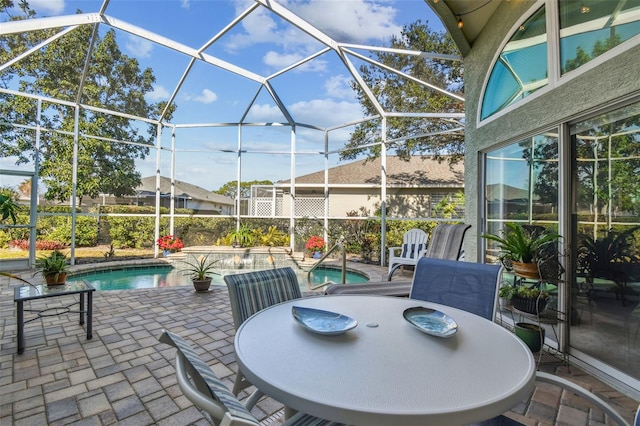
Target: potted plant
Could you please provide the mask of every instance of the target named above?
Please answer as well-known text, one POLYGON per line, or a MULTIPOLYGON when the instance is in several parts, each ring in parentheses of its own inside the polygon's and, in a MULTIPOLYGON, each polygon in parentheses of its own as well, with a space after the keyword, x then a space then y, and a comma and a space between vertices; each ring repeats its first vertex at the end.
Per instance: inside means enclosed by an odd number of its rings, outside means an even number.
POLYGON ((163 254, 166 258, 170 253, 174 253, 179 251, 185 246, 181 239, 172 235, 166 235, 161 237, 157 240, 157 244, 160 249, 163 250, 163 254))
POLYGON ((209 275, 214 268, 218 260, 208 260, 209 255, 205 256, 201 255, 193 262, 185 262, 187 266, 184 270, 189 272, 196 292, 205 292, 209 290, 212 279, 210 275, 209 275))
POLYGON ((317 259, 321 258, 322 254, 321 252, 325 249, 326 243, 322 237, 318 236, 313 236, 308 239, 306 243, 305 248, 311 252, 314 259, 317 259))
POLYGON ((254 243, 254 234, 252 230, 245 223, 237 229, 233 231, 228 235, 228 239, 232 240, 232 245, 234 248, 247 247, 251 247, 254 243))
POLYGON ((495 242, 500 250, 500 259, 505 266, 514 271, 517 275, 527 278, 539 278, 537 263, 546 247, 557 242, 562 237, 558 234, 543 228, 517 223, 505 223, 506 230, 501 231, 501 235, 487 234, 483 234, 482 237, 495 242))
POLYGON ((35 273, 41 273, 44 277, 47 285, 60 285, 65 283, 68 270, 67 256, 56 249, 47 255, 39 257, 36 261, 36 266, 40 269, 35 273))
POLYGON ((534 286, 508 284, 501 287, 498 295, 502 298, 509 299, 512 307, 520 311, 536 315, 542 312, 545 308, 549 297, 549 293, 534 286))
POLYGON ((544 342, 545 336, 545 329, 539 325, 525 322, 519 322, 515 324, 514 329, 515 333, 530 349, 533 353, 537 353, 541 350, 544 342))

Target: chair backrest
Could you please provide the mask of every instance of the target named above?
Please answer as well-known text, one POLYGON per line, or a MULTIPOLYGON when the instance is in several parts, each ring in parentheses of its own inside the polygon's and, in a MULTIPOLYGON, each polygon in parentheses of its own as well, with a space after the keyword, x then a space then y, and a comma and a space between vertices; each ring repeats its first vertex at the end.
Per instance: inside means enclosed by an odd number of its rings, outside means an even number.
POLYGON ((226 417, 225 424, 234 425, 259 425, 258 421, 247 409, 231 392, 194 350, 182 337, 169 331, 163 330, 159 340, 172 346, 176 347, 176 375, 178 384, 183 393, 194 405, 210 414, 218 425, 226 417))
POLYGON ((463 262, 452 260, 425 257, 420 259, 416 267, 409 298, 428 301, 449 306, 467 311, 493 321, 497 304, 498 289, 501 276, 502 265, 483 264, 463 262))
POLYGON ((402 258, 409 258, 414 259, 427 247, 428 235, 426 232, 420 229, 411 229, 404 234, 401 255, 402 258))
POLYGON ((281 302, 301 298, 302 296, 297 277, 292 268, 286 267, 223 276, 228 289, 234 324, 236 329, 250 316, 265 308, 281 302))
POLYGON ((433 230, 425 256, 431 258, 457 260, 460 258, 464 236, 466 232, 471 226, 466 224, 438 224, 433 230))

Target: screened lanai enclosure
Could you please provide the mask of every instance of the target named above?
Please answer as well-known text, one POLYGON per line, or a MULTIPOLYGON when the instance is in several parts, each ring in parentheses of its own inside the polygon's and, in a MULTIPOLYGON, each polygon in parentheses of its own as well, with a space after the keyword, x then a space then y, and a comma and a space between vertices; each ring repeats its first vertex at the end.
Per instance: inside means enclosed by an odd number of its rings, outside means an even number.
MULTIPOLYGON (((240 209, 244 181, 287 181, 288 208, 273 216, 287 221, 291 247, 296 246, 296 221, 311 218, 322 224, 327 239, 331 186, 327 176, 318 194, 324 201, 324 214, 310 214, 303 208, 309 201, 297 196, 296 176, 329 169, 340 161, 379 155, 379 182, 365 185, 380 197, 379 211, 361 214, 380 221, 380 260, 384 262, 387 186, 386 165, 387 155, 446 155, 462 148, 464 119, 461 76, 455 77, 450 68, 461 61, 456 50, 437 52, 406 48, 402 40, 411 38, 412 20, 433 18, 430 24, 443 28, 425 2, 402 2, 407 10, 393 20, 380 18, 397 12, 383 2, 366 4, 357 2, 222 1, 208 2, 104 2, 77 2, 77 14, 47 11, 42 14, 8 7, 0 25, 0 67, 2 110, 0 129, 3 133, 0 174, 4 185, 30 181, 30 222, 3 227, 29 229, 31 242, 35 240, 38 205, 45 193, 52 204, 71 206, 71 257, 77 243, 79 206, 100 206, 106 198, 127 196, 134 205, 135 177, 155 176, 155 199, 152 214, 155 219, 155 241, 161 234, 161 220, 169 218, 169 233, 174 234, 174 219, 180 216, 177 202, 186 205, 184 194, 175 191, 178 181, 213 190, 230 181, 237 185, 230 212, 215 206, 200 218, 232 217, 237 229, 252 212, 240 209), (392 104, 389 87, 410 87, 392 104), (433 142, 434 150, 417 150, 419 144, 433 142), (161 191, 161 179, 170 178, 170 190, 161 191), (168 213, 160 213, 162 199, 169 200, 168 213), (348 8, 363 7, 357 14, 348 8), (360 16, 353 22, 346 16, 360 16)), ((35 245, 30 246, 30 264, 34 263, 35 245)))

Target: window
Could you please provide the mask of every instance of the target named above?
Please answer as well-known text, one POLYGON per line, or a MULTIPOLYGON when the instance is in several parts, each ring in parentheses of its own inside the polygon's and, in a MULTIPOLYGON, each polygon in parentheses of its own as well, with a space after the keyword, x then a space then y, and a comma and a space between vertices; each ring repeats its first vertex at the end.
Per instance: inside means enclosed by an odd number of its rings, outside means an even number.
POLYGON ((527 97, 545 86, 559 84, 558 77, 550 79, 549 69, 560 69, 561 76, 574 70, 640 34, 640 0, 613 0, 609 1, 593 0, 563 0, 556 3, 546 3, 558 8, 559 23, 547 29, 547 15, 545 7, 540 8, 515 30, 497 58, 490 73, 485 87, 480 110, 480 122, 527 97), (558 36, 551 39, 559 40, 558 53, 553 56, 552 68, 548 62, 549 55, 548 33, 558 36))
POLYGON ((500 54, 491 72, 486 86, 481 109, 481 120, 482 120, 513 104, 548 84, 546 15, 544 6, 535 13, 516 30, 500 54))
POLYGON ((572 252, 576 253, 575 272, 575 283, 571 288, 572 315, 571 346, 639 380, 640 374, 638 335, 640 328, 640 317, 634 316, 640 306, 640 180, 640 102, 582 121, 570 126, 573 161, 572 173, 575 189, 572 193, 574 210, 572 214, 574 241, 572 252))
POLYGON ((560 62, 562 74, 577 68, 614 47, 640 33, 640 0, 629 0, 611 1, 592 0, 588 1, 565 1, 559 2, 560 31, 560 62))
MULTIPOLYGON (((487 153, 485 162, 486 228, 486 233, 497 234, 505 222, 521 222, 530 223, 535 222, 546 227, 556 227, 558 219, 558 136, 556 132, 545 132, 487 153)), ((492 262, 496 254, 489 246, 487 261, 492 262)))

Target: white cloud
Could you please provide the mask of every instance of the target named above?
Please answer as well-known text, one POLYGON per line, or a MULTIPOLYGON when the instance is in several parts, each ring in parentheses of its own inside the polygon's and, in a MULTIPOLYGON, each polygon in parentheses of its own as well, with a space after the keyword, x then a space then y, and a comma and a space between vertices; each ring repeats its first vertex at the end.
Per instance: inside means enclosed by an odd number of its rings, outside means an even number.
MULTIPOLYGON (((303 123, 308 123, 323 127, 327 127, 356 120, 362 117, 362 112, 359 103, 343 101, 339 102, 327 99, 317 99, 315 100, 298 102, 287 107, 296 121, 303 123)), ((264 105, 254 105, 251 109, 249 115, 249 121, 266 122, 281 122, 284 118, 279 109, 275 106, 262 104, 264 105)))
MULTIPOLYGON (((32 9, 37 11, 38 15, 57 15, 61 14, 64 10, 65 2, 64 0, 29 0, 29 5, 32 9)), ((15 2, 17 6, 18 2, 15 2)))
POLYGON ((331 0, 318 0, 309 2, 294 0, 290 0, 284 5, 307 21, 337 40, 343 42, 364 43, 370 40, 388 40, 392 34, 399 34, 401 27, 393 22, 397 12, 392 6, 365 0, 335 1, 331 0))
POLYGON ((146 96, 149 100, 154 101, 167 100, 169 97, 169 93, 167 89, 160 85, 154 85, 153 90, 146 95, 146 96))
POLYGON ((332 126, 338 124, 360 119, 363 115, 360 104, 356 102, 352 102, 342 101, 338 102, 328 99, 314 99, 316 100, 298 102, 290 106, 289 109, 298 122, 311 123, 321 126, 332 126))
POLYGON ((342 74, 331 77, 326 81, 324 85, 326 93, 330 96, 336 98, 347 99, 352 100, 356 100, 356 92, 352 89, 350 85, 352 78, 349 76, 342 74))
MULTIPOLYGON (((374 41, 388 41, 393 34, 400 34, 401 26, 395 24, 396 9, 384 2, 374 2, 367 0, 351 0, 347 1, 327 0, 302 1, 298 0, 283 0, 283 5, 338 41, 364 44, 374 41)), ((275 69, 290 65, 298 60, 318 51, 322 46, 319 42, 288 23, 282 23, 266 8, 260 7, 254 11, 241 22, 243 32, 231 34, 226 40, 224 48, 232 52, 258 45, 273 44, 281 48, 279 53, 272 49, 263 56, 264 63, 275 69)), ((324 72, 328 66, 326 62, 317 58, 299 67, 296 71, 305 71, 324 72)), ((245 0, 236 0, 236 13, 242 13, 251 3, 245 0)))
POLYGON ((126 49, 133 55, 136 57, 141 57, 145 58, 150 57, 150 54, 153 49, 153 43, 147 40, 137 36, 129 35, 125 44, 126 49))
POLYGON ((181 3, 181 7, 185 9, 189 9, 190 5, 190 0, 182 0, 181 3))
POLYGON ((193 101, 208 104, 215 102, 218 98, 217 94, 212 91, 208 89, 203 89, 202 94, 198 96, 194 96, 186 94, 185 93, 184 98, 188 101, 193 101))
MULTIPOLYGON (((270 50, 263 58, 263 62, 267 65, 275 69, 281 69, 289 66, 304 58, 303 55, 294 53, 288 54, 281 54, 270 50)), ((327 62, 316 58, 316 59, 305 63, 295 68, 294 71, 301 71, 322 72, 327 70, 327 62)))

